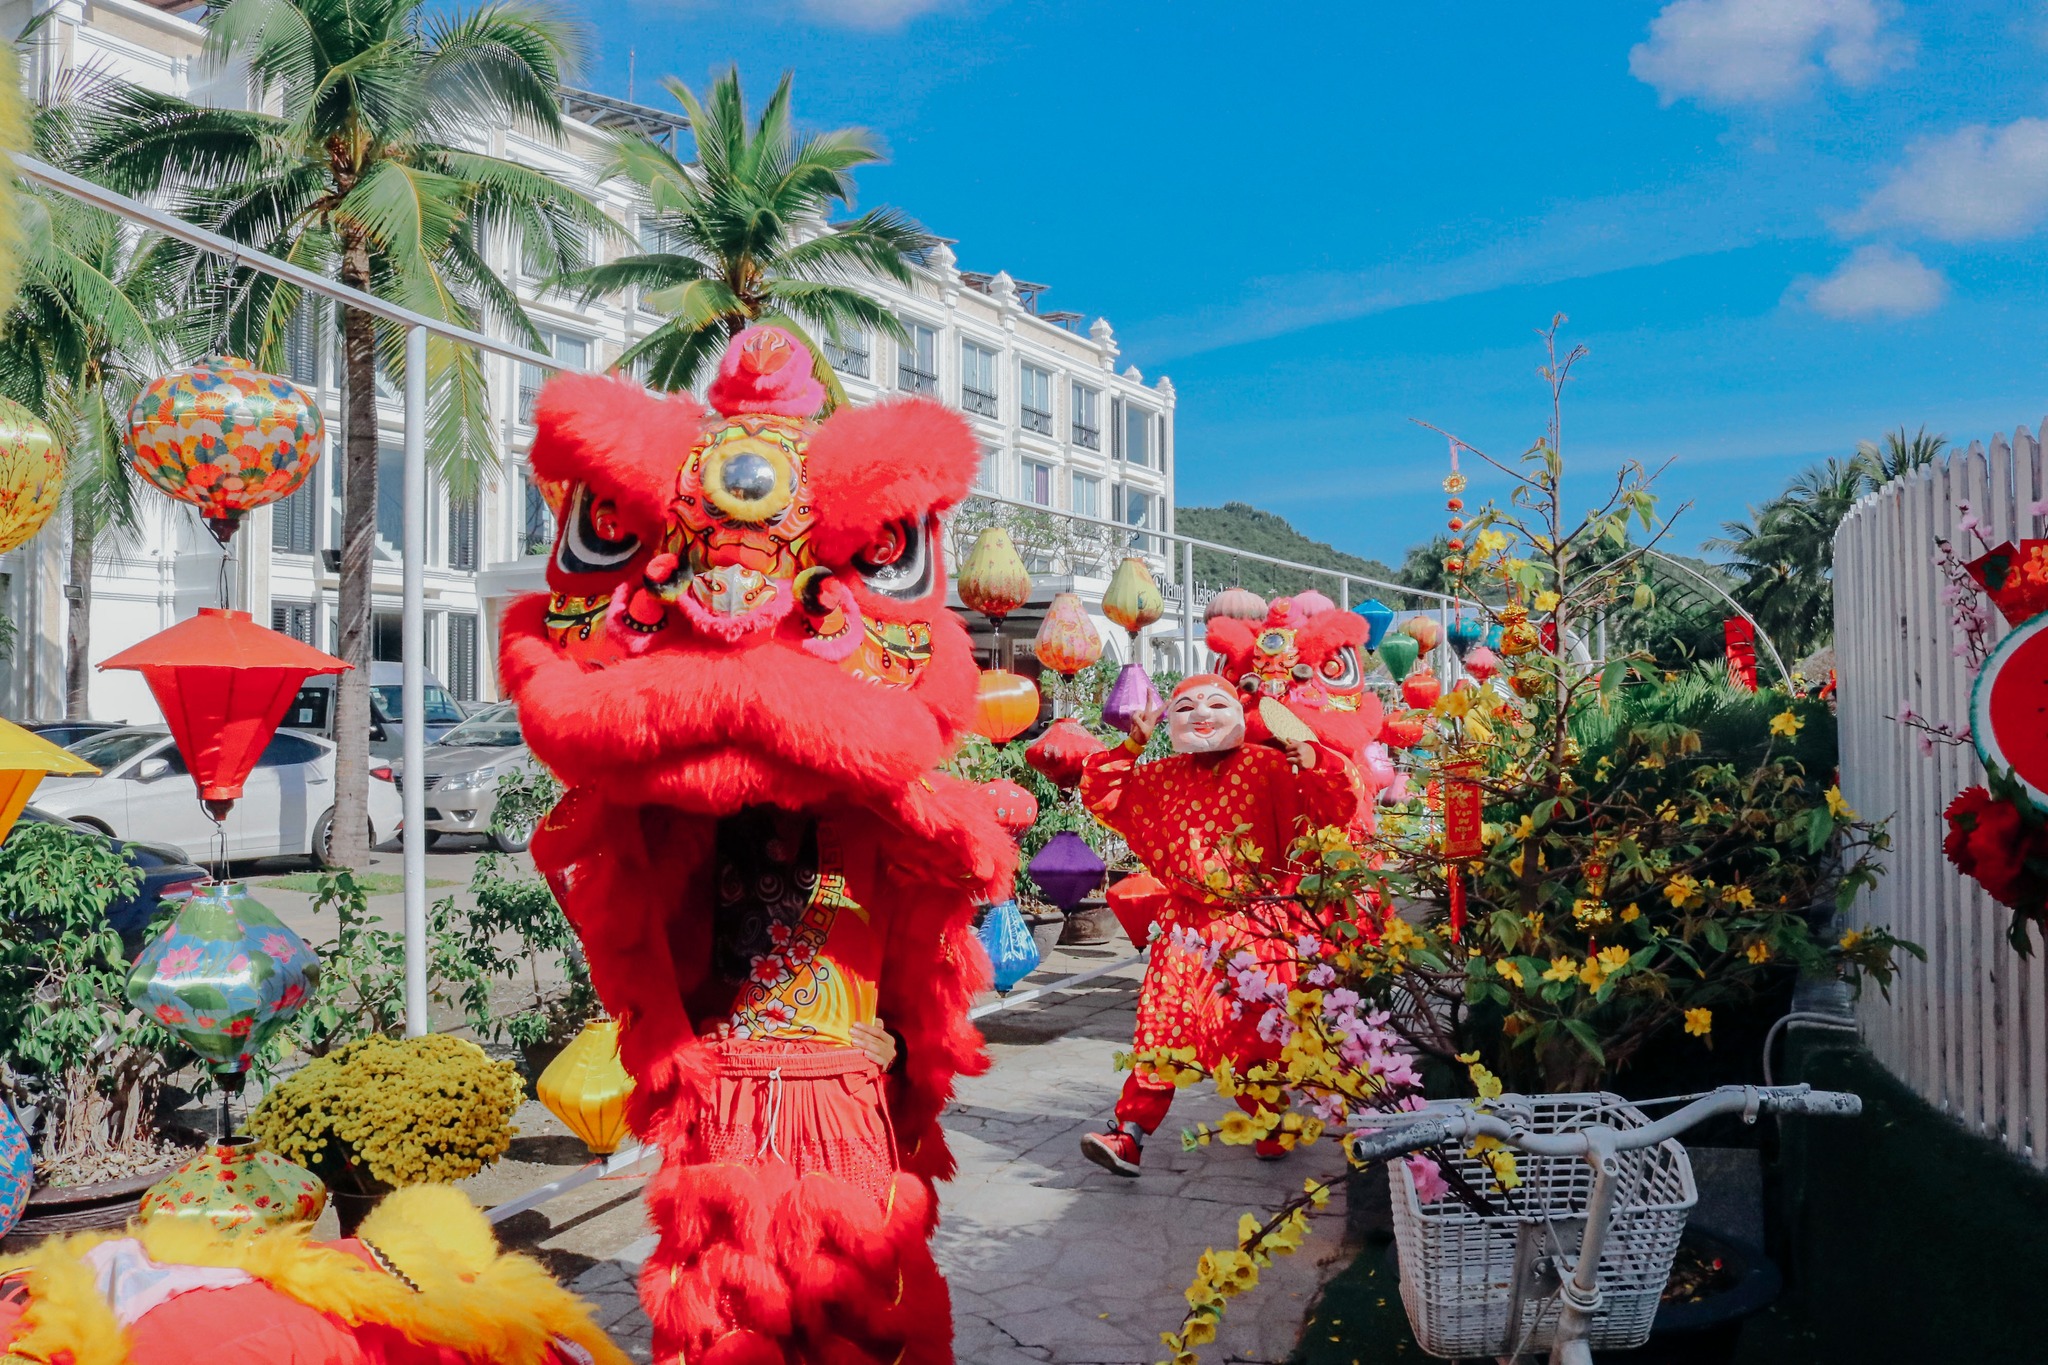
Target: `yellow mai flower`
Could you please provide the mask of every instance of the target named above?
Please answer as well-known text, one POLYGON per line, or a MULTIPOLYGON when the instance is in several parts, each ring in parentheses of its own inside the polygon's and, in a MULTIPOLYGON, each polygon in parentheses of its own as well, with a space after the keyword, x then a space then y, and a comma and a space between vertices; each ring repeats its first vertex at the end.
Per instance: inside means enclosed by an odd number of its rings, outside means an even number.
POLYGON ((1597 991, 1604 982, 1608 974, 1607 966, 1596 957, 1588 957, 1581 966, 1577 977, 1589 991, 1597 991))
POLYGON ((1803 721, 1788 709, 1772 717, 1769 723, 1770 734, 1788 737, 1795 735, 1803 726, 1803 721))
POLYGON ((1184 1339, 1187 1346, 1200 1346, 1213 1343, 1216 1336, 1216 1326, 1213 1318, 1204 1316, 1193 1319, 1186 1324, 1184 1339))
POLYGON ((1838 786, 1831 786, 1825 793, 1826 802, 1832 815, 1839 819, 1853 821, 1859 818, 1857 812, 1847 803, 1838 786))
POLYGON ((1681 907, 1695 896, 1699 887, 1698 880, 1689 875, 1682 875, 1672 879, 1665 888, 1665 894, 1673 907, 1681 907))
POLYGON ((1684 1030, 1688 1035, 1704 1037, 1710 1033, 1712 1025, 1712 1011, 1705 1008, 1693 1008, 1685 1011, 1685 1019, 1684 1030))
POLYGON ((1860 943, 1864 935, 1862 931, 1853 929, 1844 933, 1840 939, 1838 946, 1844 950, 1852 950, 1860 943))
POLYGON ((1544 590, 1537 593, 1534 599, 1535 609, 1542 612, 1550 612, 1555 610, 1560 600, 1559 594, 1552 590, 1544 590))
POLYGON ((1750 963, 1759 965, 1769 960, 1772 954, 1770 947, 1767 943, 1759 941, 1749 944, 1746 950, 1746 957, 1750 963))
POLYGON ((1488 1167, 1497 1186, 1504 1191, 1513 1190, 1521 1184, 1515 1154, 1496 1139, 1486 1136, 1480 1136, 1474 1140, 1467 1153, 1468 1157, 1479 1161, 1488 1167))
POLYGON ((1549 967, 1543 974, 1543 981, 1568 981, 1578 975, 1578 968, 1569 956, 1558 956, 1553 959, 1549 967))
POLYGON ((1745 909, 1754 908, 1754 895, 1749 887, 1729 887, 1722 890, 1723 899, 1734 903, 1745 909))
POLYGON ((1575 921, 1581 928, 1607 923, 1611 917, 1610 909, 1601 901, 1595 898, 1578 898, 1573 902, 1572 913, 1575 921))
POLYGON ((1496 974, 1516 987, 1521 988, 1525 986, 1524 976, 1518 965, 1509 960, 1502 960, 1493 964, 1496 974))
POLYGON ((1598 956, 1604 968, 1611 974, 1620 970, 1628 964, 1631 956, 1630 951, 1625 947, 1614 945, 1602 950, 1598 956))
POLYGON ((1632 902, 1620 912, 1619 918, 1625 923, 1633 922, 1639 918, 1641 914, 1638 904, 1632 902))
POLYGON ((1218 1135, 1224 1143, 1231 1145, 1247 1145, 1255 1141, 1258 1135, 1252 1116, 1240 1110, 1226 1113, 1218 1123, 1218 1135))

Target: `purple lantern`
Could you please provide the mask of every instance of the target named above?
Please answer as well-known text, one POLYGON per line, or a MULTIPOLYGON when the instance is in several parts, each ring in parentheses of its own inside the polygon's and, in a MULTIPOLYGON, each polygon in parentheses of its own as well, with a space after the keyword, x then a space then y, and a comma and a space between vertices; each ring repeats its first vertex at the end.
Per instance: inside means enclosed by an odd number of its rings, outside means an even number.
POLYGON ((1159 704, 1161 699, 1149 676, 1140 664, 1133 662, 1122 666, 1103 703, 1102 716, 1104 723, 1128 734, 1137 718, 1151 707, 1159 704))
POLYGON ((1028 866, 1028 872, 1034 882, 1050 901, 1065 911, 1071 911, 1101 885, 1106 869, 1105 864, 1078 834, 1067 831, 1054 835, 1028 866))

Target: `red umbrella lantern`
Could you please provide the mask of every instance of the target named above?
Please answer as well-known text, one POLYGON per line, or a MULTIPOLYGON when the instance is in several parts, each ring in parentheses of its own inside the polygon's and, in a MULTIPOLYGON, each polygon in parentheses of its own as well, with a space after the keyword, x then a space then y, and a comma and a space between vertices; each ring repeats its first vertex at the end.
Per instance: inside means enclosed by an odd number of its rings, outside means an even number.
POLYGON ((140 671, 149 685, 208 812, 216 819, 223 819, 307 676, 342 672, 351 665, 253 621, 248 612, 202 607, 196 616, 136 644, 102 663, 99 668, 140 671))
POLYGON ((1019 784, 1003 779, 996 779, 982 784, 982 790, 992 799, 997 820, 1013 838, 1019 838, 1035 824, 1038 813, 1038 804, 1034 796, 1019 784))
POLYGON ((1079 784, 1086 761, 1095 754, 1104 751, 1105 745, 1073 718, 1061 718, 1052 722, 1045 732, 1025 750, 1025 760, 1035 770, 1062 789, 1072 789, 1079 784))

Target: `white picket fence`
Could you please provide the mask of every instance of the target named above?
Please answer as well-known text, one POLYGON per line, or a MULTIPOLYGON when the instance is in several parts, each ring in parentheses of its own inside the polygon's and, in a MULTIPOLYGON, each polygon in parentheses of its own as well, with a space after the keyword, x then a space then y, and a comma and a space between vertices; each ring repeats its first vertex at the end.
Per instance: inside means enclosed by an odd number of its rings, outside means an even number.
POLYGON ((1856 923, 1886 926, 1927 949, 1927 963, 1906 962, 1888 1000, 1873 989, 1865 991, 1858 1017, 1866 1043, 1893 1074, 1961 1124, 2048 1168, 2048 956, 2037 934, 2032 957, 2022 959, 2007 942, 2008 913, 1943 857, 1944 808, 1958 791, 1984 779, 1973 748, 1937 744, 1932 758, 1922 754, 1916 734, 1893 719, 1907 703, 1922 717, 1967 726, 1971 680, 1956 656, 1942 576, 1934 563, 1936 536, 1948 539, 1968 560, 1984 548, 1957 526, 1967 503, 1991 544, 2043 534, 2043 520, 2029 510, 2048 495, 2042 443, 2021 427, 2010 441, 1998 435, 1862 498, 1836 534, 1833 583, 1843 793, 1867 817, 1890 817, 1888 873, 1854 908, 1856 923))

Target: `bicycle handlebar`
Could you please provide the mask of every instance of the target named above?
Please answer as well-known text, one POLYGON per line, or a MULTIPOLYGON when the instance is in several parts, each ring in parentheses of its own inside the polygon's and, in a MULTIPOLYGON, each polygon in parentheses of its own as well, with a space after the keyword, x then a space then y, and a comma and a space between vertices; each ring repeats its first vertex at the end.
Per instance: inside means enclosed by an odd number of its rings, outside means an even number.
POLYGON ((1583 1156, 1589 1149, 1588 1131, 1606 1132, 1606 1146, 1615 1151, 1642 1149, 1673 1138, 1711 1117, 1730 1112, 1744 1112, 1747 1121, 1763 1110, 1783 1114, 1852 1117, 1861 1113, 1862 1101, 1855 1094, 1815 1091, 1803 1084, 1789 1087, 1724 1086, 1658 1121, 1627 1130, 1599 1124, 1574 1132, 1534 1133, 1493 1113, 1475 1110, 1469 1102, 1384 1116, 1387 1127, 1351 1138, 1352 1151, 1358 1161, 1383 1160, 1455 1140, 1490 1136, 1517 1150, 1539 1156, 1583 1156))

